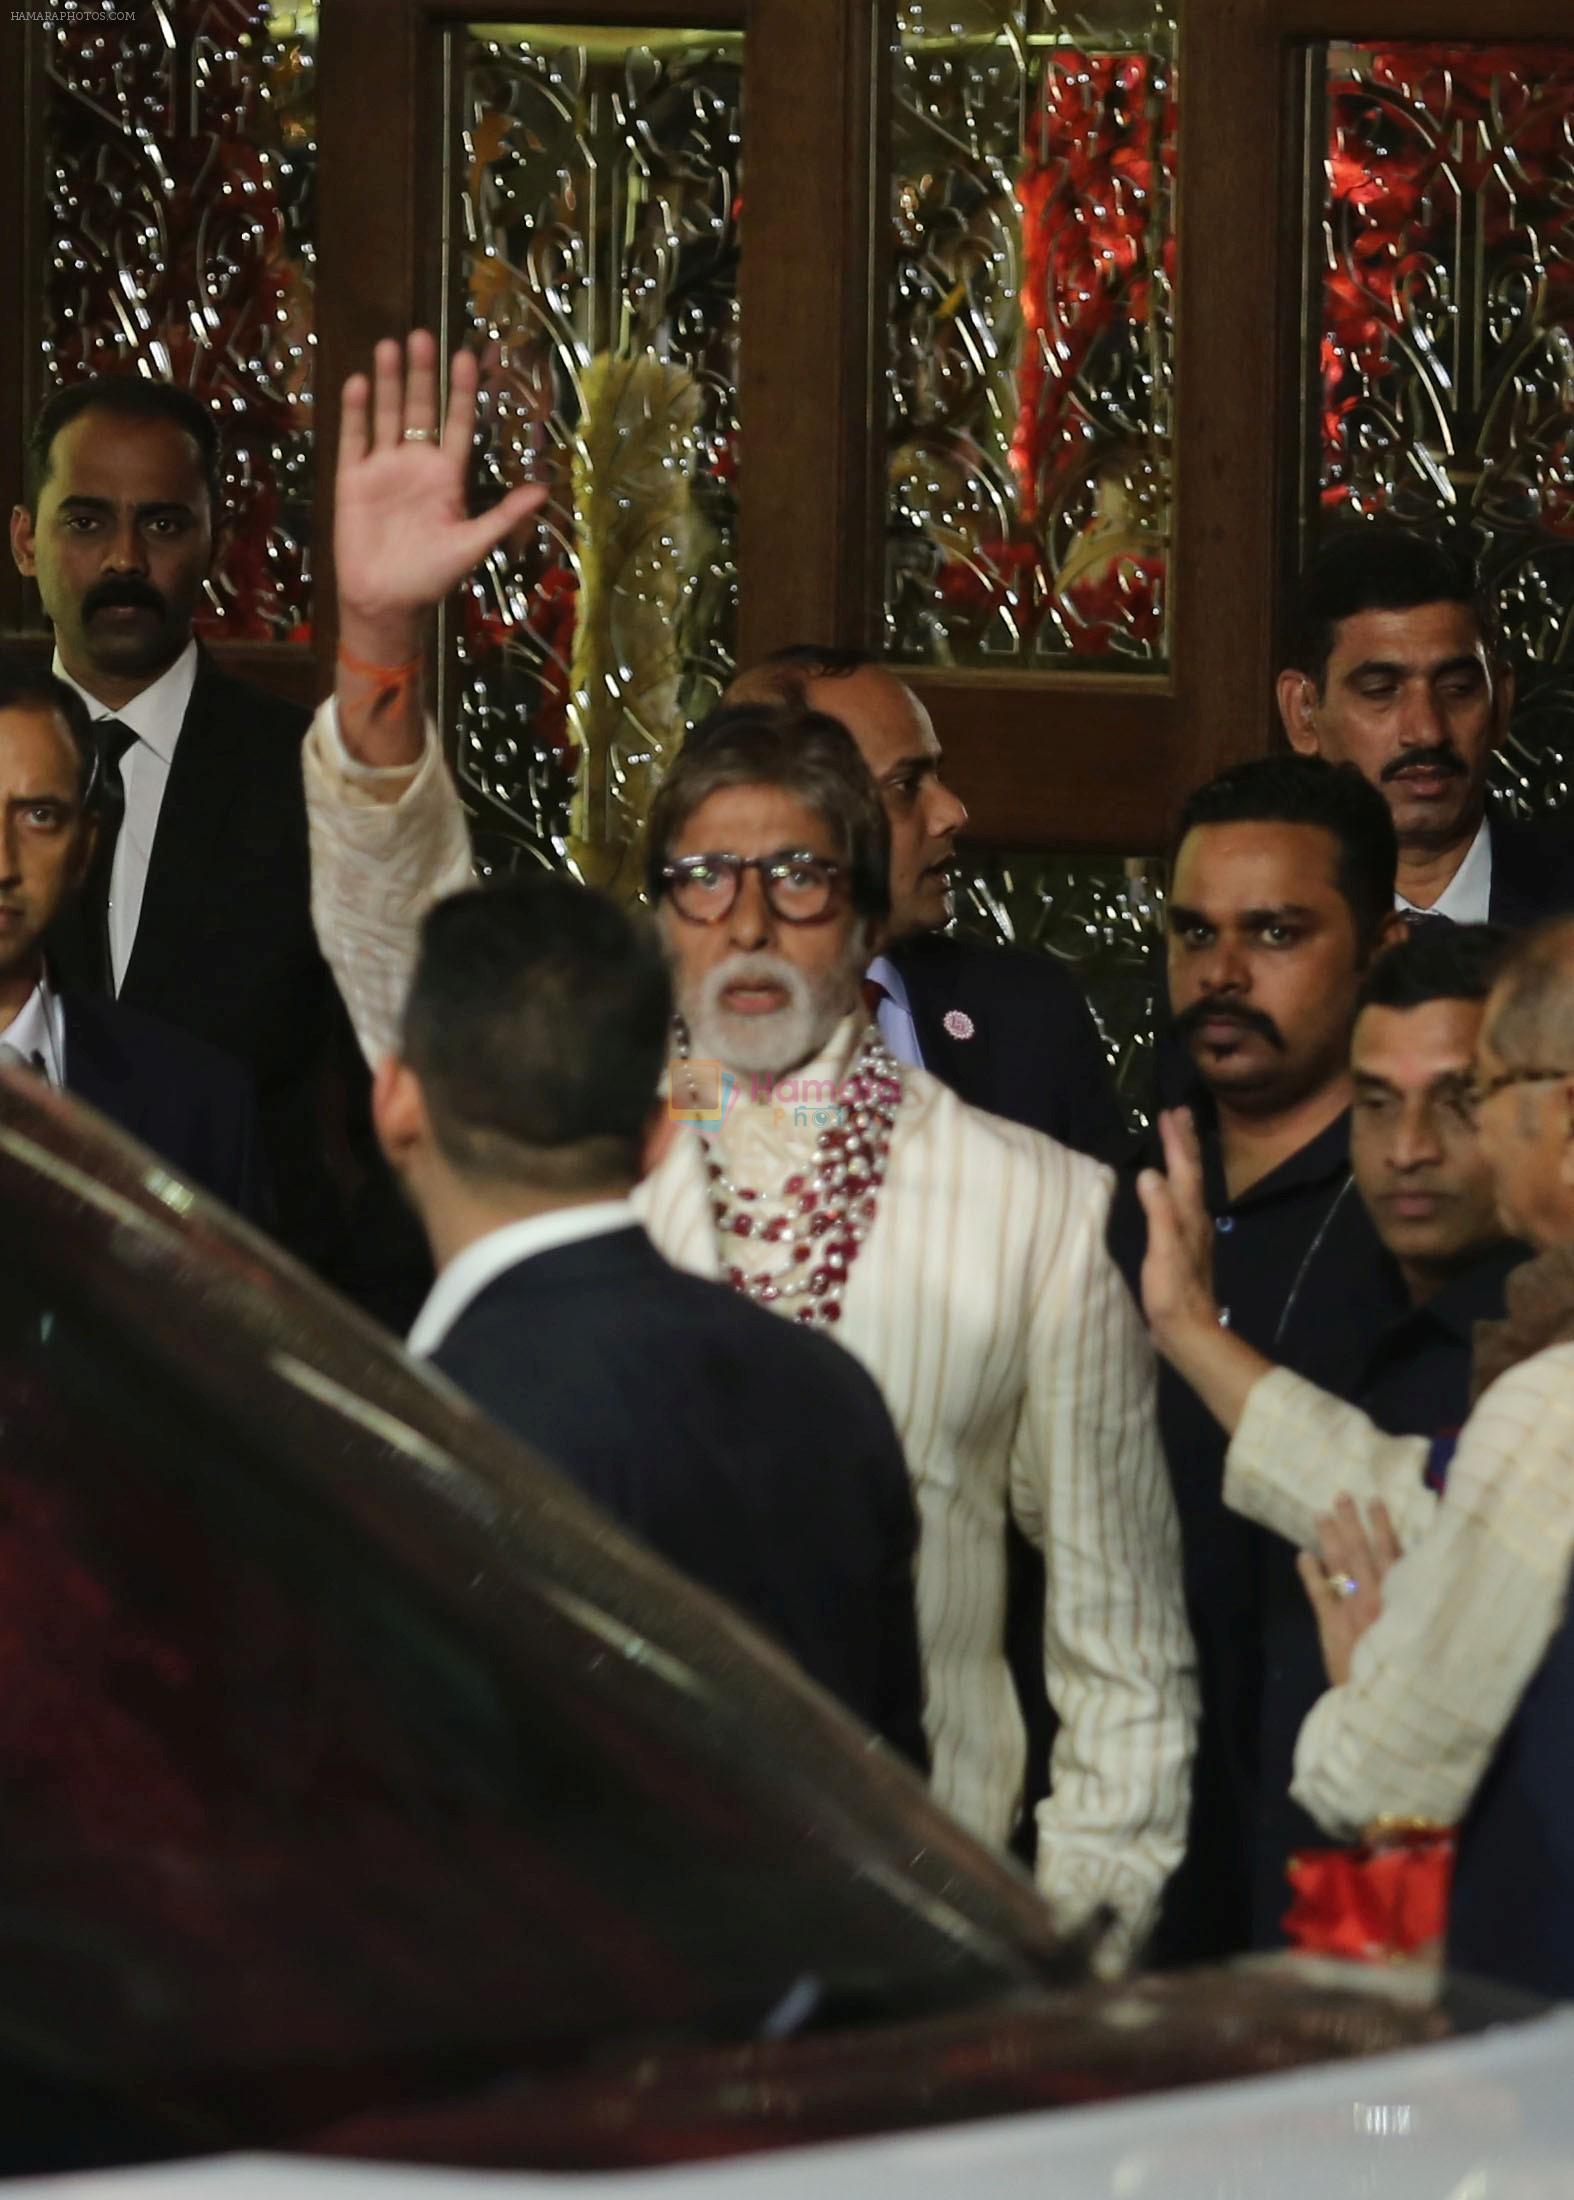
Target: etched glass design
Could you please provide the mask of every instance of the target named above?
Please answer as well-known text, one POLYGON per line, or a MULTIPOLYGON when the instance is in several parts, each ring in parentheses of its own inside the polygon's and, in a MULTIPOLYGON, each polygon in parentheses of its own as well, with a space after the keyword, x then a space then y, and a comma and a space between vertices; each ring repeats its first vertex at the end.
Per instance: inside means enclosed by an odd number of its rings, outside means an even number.
POLYGON ((993 944, 1034 949, 1055 955, 1079 984, 1093 1011, 1132 1127, 1143 1124, 1152 1071, 1154 987, 1161 980, 1164 897, 1159 863, 1145 859, 1097 859, 1050 854, 1008 854, 968 848, 961 855, 956 882, 960 928, 993 944))
POLYGON ((1313 82, 1326 88, 1327 126, 1320 233, 1312 239, 1311 325, 1320 335, 1308 393, 1310 462, 1303 535, 1333 520, 1387 515, 1473 551, 1498 605, 1520 682, 1511 736, 1496 763, 1497 793, 1513 810, 1538 811, 1566 804, 1574 749, 1574 46, 1402 44, 1316 48, 1313 82))
POLYGON ((58 8, 48 14, 43 133, 48 225, 42 331, 46 391, 103 372, 134 372, 179 383, 212 405, 225 445, 224 492, 230 519, 198 631, 231 639, 302 640, 309 636, 314 274, 315 62, 317 7, 272 0, 153 0, 102 23, 58 8))
POLYGON ((1157 670, 1168 650, 1165 572, 1171 526, 1176 7, 1161 0, 1097 0, 1067 8, 1038 0, 899 0, 892 127, 895 255, 888 382, 887 651, 905 663, 1157 670))
POLYGON ((547 481, 552 495, 539 517, 494 556, 464 596, 459 643, 457 769, 479 824, 482 861, 489 868, 559 860, 595 883, 632 891, 640 826, 665 760, 730 677, 736 594, 734 565, 741 33, 592 31, 580 26, 500 37, 475 27, 463 46, 463 286, 470 328, 482 356, 481 498, 526 477, 547 481))

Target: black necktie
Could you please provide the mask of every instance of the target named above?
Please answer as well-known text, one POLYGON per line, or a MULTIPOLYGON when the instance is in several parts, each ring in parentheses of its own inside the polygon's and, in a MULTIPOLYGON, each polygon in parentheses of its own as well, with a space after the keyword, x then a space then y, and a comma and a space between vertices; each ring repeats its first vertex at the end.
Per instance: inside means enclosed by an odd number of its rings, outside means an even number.
POLYGON ((133 729, 114 719, 105 719, 94 725, 98 744, 98 834, 93 857, 79 894, 81 928, 93 979, 107 994, 116 991, 109 939, 109 899, 114 856, 125 813, 125 792, 122 771, 122 759, 137 737, 133 729))
POLYGON ((1455 921, 1445 913, 1436 910, 1407 908, 1401 912, 1404 922, 1413 933, 1434 925, 1451 925, 1455 921))

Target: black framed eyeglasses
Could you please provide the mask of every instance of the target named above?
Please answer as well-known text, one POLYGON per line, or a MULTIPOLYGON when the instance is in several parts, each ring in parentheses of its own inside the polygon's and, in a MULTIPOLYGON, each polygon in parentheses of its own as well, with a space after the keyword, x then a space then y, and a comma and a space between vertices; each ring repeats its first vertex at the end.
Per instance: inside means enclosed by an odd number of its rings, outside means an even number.
POLYGON ((675 912, 687 921, 709 925, 726 919, 736 902, 745 871, 757 871, 768 907, 780 921, 790 924, 811 924, 829 917, 837 906, 847 867, 803 850, 780 850, 764 857, 746 858, 723 852, 696 854, 664 865, 660 873, 663 889, 675 912))
POLYGON ((1463 1098, 1473 1120, 1485 1103, 1501 1091, 1515 1085, 1568 1080, 1574 1074, 1573 1070, 1523 1067, 1503 1071, 1485 1080, 1472 1079, 1464 1089, 1463 1098))

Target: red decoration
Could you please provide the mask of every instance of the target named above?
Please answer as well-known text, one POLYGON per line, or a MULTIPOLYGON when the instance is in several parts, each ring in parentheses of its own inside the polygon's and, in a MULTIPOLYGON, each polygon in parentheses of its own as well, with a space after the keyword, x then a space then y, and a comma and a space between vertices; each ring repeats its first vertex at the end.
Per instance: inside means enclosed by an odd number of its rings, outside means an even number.
MULTIPOLYGON (((1479 199, 1481 243, 1488 258, 1530 230, 1546 283, 1537 318, 1574 329, 1574 195, 1569 188, 1568 133, 1574 125, 1574 59, 1567 45, 1452 45, 1432 43, 1367 50, 1362 70, 1329 83, 1329 229, 1336 246, 1324 275, 1321 380, 1322 501, 1331 508, 1371 505, 1354 492, 1351 422, 1368 387, 1396 381, 1407 370, 1400 345, 1409 291, 1449 263, 1460 197, 1479 199)), ((1574 427, 1551 443, 1538 470, 1540 524, 1556 531, 1574 531, 1574 427)))
POLYGON ((1433 1832, 1358 1847, 1297 1852, 1288 1865, 1294 1895, 1283 1926, 1292 1944, 1305 1952, 1379 1963, 1435 1953, 1445 1932, 1454 1860, 1453 1834, 1433 1832))
POLYGON ((1154 261, 1173 276, 1174 238, 1158 231, 1154 203, 1175 172, 1176 106, 1160 62, 1143 53, 1095 54, 1060 48, 1047 65, 1016 191, 1022 219, 1023 267, 1019 301, 1023 324, 1017 419, 1010 453, 1022 533, 1010 540, 985 540, 971 557, 948 559, 937 584, 943 605, 972 610, 981 621, 1005 613, 1028 646, 1054 600, 1075 651, 1106 653, 1116 632, 1139 646, 1162 644, 1164 558, 1117 542, 1122 529, 1112 525, 1110 551, 1099 553, 1096 522, 1086 537, 1091 554, 1071 571, 1053 571, 1046 554, 1043 525, 1093 474, 1109 439, 1078 397, 1077 386, 1099 339, 1115 322, 1144 325, 1152 312, 1154 261))

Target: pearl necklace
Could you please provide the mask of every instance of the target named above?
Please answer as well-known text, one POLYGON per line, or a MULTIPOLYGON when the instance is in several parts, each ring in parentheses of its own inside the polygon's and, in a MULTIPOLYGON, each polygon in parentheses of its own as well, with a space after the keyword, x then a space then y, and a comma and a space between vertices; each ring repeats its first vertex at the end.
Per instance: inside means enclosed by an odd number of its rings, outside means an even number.
POLYGON ((724 1271, 728 1285, 763 1304, 800 1301, 790 1309, 799 1322, 828 1326, 840 1320, 842 1298, 852 1266, 874 1220, 902 1089, 899 1064, 872 1027, 839 1087, 838 1119, 819 1133, 808 1166, 789 1175, 774 1194, 733 1183, 720 1168, 710 1136, 704 1142, 713 1218, 719 1237, 755 1238, 785 1248, 780 1264, 752 1272, 730 1263, 724 1271))

